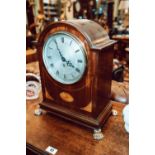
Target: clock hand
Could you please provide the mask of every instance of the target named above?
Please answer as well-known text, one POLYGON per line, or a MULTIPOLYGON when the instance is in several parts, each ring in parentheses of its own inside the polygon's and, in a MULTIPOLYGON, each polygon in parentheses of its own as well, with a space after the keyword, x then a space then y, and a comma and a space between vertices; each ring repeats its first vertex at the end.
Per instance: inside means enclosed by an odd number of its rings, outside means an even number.
POLYGON ((56 47, 59 51, 58 45, 56 40, 54 38, 55 45, 56 43, 56 47))
POLYGON ((71 67, 74 68, 74 66, 70 61, 66 61, 68 67, 69 66, 71 67))
POLYGON ((74 66, 71 62, 66 60, 65 57, 64 58, 59 48, 58 47, 57 41, 55 39, 54 41, 56 45, 57 50, 58 50, 62 61, 67 63, 67 66, 69 66, 73 68, 74 68, 74 66))
POLYGON ((66 62, 66 60, 61 53, 59 49, 58 49, 61 59, 63 62, 66 62))
POLYGON ((58 50, 62 61, 65 62, 66 62, 66 60, 61 53, 59 47, 58 49, 58 45, 56 40, 54 40, 54 41, 56 45, 57 50, 58 50))
POLYGON ((66 60, 62 55, 60 51, 61 50, 58 50, 62 61, 65 62, 66 62, 66 60))

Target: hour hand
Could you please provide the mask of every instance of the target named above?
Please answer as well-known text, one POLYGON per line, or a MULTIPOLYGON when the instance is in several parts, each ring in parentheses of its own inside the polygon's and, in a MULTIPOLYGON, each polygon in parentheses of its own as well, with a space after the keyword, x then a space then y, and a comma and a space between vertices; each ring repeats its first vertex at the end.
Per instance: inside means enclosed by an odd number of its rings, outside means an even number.
POLYGON ((69 66, 71 67, 74 68, 74 66, 70 61, 66 61, 68 67, 69 66))

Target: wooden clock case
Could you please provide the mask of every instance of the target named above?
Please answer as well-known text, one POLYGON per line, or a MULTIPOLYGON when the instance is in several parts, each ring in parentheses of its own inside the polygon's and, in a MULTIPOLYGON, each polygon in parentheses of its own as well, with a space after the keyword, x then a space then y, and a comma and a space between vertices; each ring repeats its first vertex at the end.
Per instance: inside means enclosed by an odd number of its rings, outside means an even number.
POLYGON ((47 26, 41 34, 38 42, 38 46, 37 50, 39 58, 39 65, 41 77, 42 87, 43 100, 40 104, 40 108, 45 110, 50 113, 73 122, 87 127, 93 129, 99 129, 111 113, 112 106, 110 101, 111 91, 112 67, 113 53, 113 48, 115 41, 109 39, 107 32, 98 24, 92 21, 84 19, 78 20, 72 20, 57 22, 51 24, 47 26), (66 32, 73 35, 80 41, 81 45, 85 48, 86 52, 87 62, 87 66, 85 72, 83 76, 79 81, 74 84, 67 85, 59 83, 52 78, 48 73, 43 62, 43 46, 45 42, 48 37, 57 32, 66 32))

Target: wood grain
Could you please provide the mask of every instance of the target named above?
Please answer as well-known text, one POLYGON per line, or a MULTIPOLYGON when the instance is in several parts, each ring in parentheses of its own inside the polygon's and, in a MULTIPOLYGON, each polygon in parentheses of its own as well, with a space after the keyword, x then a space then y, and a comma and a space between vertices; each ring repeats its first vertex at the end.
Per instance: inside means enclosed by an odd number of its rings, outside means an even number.
POLYGON ((48 114, 44 114, 41 116, 34 116, 34 109, 39 105, 37 104, 41 101, 36 100, 32 101, 27 101, 27 106, 26 135, 27 143, 28 143, 44 151, 48 146, 52 146, 58 149, 57 155, 129 155, 129 143, 128 139, 129 137, 124 128, 124 124, 122 116, 122 110, 125 105, 120 103, 114 102, 112 104, 113 108, 118 111, 118 116, 110 116, 108 120, 102 129, 105 136, 103 140, 99 141, 93 140, 92 131, 86 128, 79 126, 75 124, 56 117, 48 114))

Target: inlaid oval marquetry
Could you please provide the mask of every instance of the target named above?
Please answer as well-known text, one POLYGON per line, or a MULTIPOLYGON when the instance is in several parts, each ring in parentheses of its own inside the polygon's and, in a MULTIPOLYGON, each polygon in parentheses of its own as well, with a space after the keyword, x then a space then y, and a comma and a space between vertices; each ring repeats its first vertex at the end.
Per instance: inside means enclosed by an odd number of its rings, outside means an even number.
POLYGON ((66 92, 62 92, 60 93, 60 97, 63 101, 67 102, 71 102, 70 103, 74 101, 74 99, 72 95, 66 92))

